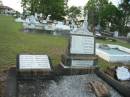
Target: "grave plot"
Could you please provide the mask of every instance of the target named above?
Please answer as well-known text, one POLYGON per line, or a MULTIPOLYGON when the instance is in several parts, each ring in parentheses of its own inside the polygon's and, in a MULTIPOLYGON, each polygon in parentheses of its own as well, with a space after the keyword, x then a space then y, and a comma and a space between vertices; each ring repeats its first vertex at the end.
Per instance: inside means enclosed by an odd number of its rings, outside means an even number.
POLYGON ((96 44, 96 54, 101 58, 110 63, 114 63, 129 64, 130 62, 130 49, 127 48, 119 45, 105 44, 96 44))
MULTIPOLYGON (((53 80, 48 80, 40 81, 40 80, 28 82, 20 82, 19 85, 18 90, 19 88, 19 96, 17 97, 98 97, 97 95, 98 91, 94 90, 91 88, 89 83, 92 82, 96 82, 94 81, 101 83, 102 86, 103 84, 103 88, 107 89, 109 93, 110 97, 124 97, 122 96, 110 86, 107 84, 102 80, 94 74, 86 74, 88 75, 83 75, 67 76, 61 76, 63 77, 58 76, 53 80)), ((101 94, 104 95, 105 91, 104 93, 103 89, 101 94)), ((97 83, 95 88, 95 86, 94 85, 95 90, 97 87, 97 83)))

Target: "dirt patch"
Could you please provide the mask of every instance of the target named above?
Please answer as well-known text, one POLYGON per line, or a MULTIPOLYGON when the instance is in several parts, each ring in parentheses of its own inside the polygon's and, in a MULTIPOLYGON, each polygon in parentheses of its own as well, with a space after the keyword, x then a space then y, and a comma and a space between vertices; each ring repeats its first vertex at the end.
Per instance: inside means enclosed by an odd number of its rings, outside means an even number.
POLYGON ((4 97, 6 85, 7 77, 7 73, 8 75, 7 70, 4 70, 4 71, 0 73, 0 97, 4 97))
POLYGON ((39 80, 28 82, 23 81, 22 83, 20 80, 18 87, 19 97, 96 97, 95 93, 90 88, 88 83, 94 81, 98 81, 102 83, 106 86, 110 93, 111 97, 122 97, 121 95, 110 86, 97 76, 94 74, 88 74, 84 75, 79 75, 63 76, 57 76, 55 79, 51 80, 43 80, 45 81, 39 80))

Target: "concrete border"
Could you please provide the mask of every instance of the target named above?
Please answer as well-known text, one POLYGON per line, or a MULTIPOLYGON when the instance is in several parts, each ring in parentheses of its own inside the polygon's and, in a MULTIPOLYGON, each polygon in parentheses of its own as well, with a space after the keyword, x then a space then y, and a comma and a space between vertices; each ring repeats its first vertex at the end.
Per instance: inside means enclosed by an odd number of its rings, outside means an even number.
MULTIPOLYGON (((96 55, 97 55, 101 58, 109 62, 114 63, 129 63, 130 61, 130 55, 118 55, 110 54, 101 50, 100 48, 99 50, 99 46, 102 44, 96 44, 96 55)), ((122 51, 126 52, 130 54, 130 49, 127 48, 119 45, 106 44, 111 48, 117 48, 122 51)))
POLYGON ((99 70, 96 70, 96 74, 110 85, 113 87, 120 93, 125 97, 130 97, 130 88, 125 87, 124 85, 120 84, 120 82, 114 79, 110 76, 99 70))

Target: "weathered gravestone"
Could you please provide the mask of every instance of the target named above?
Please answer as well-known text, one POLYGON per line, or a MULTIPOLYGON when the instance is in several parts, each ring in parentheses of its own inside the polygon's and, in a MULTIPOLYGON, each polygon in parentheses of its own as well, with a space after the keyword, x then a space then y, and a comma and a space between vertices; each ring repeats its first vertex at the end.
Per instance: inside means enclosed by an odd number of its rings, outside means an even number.
POLYGON ((77 33, 75 30, 75 33, 71 35, 69 42, 69 44, 66 54, 65 53, 62 57, 62 62, 61 60, 62 67, 67 68, 77 68, 81 69, 82 67, 82 69, 87 68, 94 68, 96 67, 96 63, 97 57, 95 55, 95 38, 93 34, 94 33, 89 32, 87 28, 87 23, 85 20, 86 25, 85 23, 82 28, 79 30, 78 28, 77 33))
POLYGON ((18 77, 25 78, 40 77, 45 76, 50 74, 51 70, 51 66, 49 58, 47 55, 36 55, 26 54, 22 54, 18 56, 17 61, 17 65, 18 77))
POLYGON ((95 67, 96 63, 97 56, 96 58, 95 53, 95 40, 93 39, 96 39, 92 36, 84 35, 72 35, 70 41, 69 47, 68 50, 66 54, 62 56, 62 63, 67 66, 82 68, 87 67, 95 67))

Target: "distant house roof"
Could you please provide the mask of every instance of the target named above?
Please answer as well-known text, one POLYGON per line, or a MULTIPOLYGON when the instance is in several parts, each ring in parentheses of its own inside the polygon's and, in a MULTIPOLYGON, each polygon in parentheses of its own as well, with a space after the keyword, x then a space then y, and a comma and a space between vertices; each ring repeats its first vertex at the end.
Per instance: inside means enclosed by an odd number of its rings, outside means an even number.
POLYGON ((13 14, 17 12, 19 12, 15 10, 10 7, 6 6, 2 6, 4 5, 0 6, 0 9, 2 13, 4 12, 6 14, 13 14))
POLYGON ((4 5, 3 4, 1 0, 0 1, 0 6, 4 5))
POLYGON ((13 9, 7 6, 0 6, 1 9, 8 9, 12 10, 13 9))
POLYGON ((4 9, 11 10, 15 10, 7 6, 2 6, 4 5, 0 6, 0 9, 6 10, 4 9))

